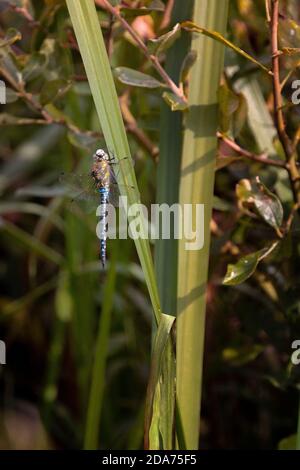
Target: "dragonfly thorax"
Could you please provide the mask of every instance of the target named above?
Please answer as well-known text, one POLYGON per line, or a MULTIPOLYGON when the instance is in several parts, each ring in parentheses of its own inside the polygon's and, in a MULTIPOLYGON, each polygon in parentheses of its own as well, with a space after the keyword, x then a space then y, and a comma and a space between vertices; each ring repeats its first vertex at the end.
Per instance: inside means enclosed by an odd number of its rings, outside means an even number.
POLYGON ((93 178, 98 188, 105 187, 109 188, 110 187, 111 179, 111 171, 109 162, 106 160, 98 160, 97 162, 95 159, 92 168, 91 175, 93 178))

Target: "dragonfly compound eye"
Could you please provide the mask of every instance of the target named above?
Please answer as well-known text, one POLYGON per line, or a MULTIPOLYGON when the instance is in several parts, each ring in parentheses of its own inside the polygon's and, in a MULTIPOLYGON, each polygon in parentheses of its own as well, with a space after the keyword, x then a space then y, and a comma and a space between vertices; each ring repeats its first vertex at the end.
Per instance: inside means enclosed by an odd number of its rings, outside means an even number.
POLYGON ((109 157, 108 156, 106 152, 102 149, 100 149, 96 150, 96 154, 95 152, 96 157, 100 158, 102 160, 108 160, 109 157))

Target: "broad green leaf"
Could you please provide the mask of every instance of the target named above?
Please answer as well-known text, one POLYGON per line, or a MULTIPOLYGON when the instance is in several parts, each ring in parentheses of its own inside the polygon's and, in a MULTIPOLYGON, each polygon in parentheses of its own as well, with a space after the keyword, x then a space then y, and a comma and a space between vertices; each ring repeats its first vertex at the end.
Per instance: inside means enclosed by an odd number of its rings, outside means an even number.
POLYGON ((0 48, 7 46, 9 46, 16 42, 16 41, 21 40, 22 36, 20 32, 13 28, 9 28, 6 33, 4 37, 5 38, 0 38, 0 48))
POLYGON ((229 264, 227 268, 227 272, 223 282, 224 285, 237 285, 242 283, 250 277, 255 271, 260 261, 270 254, 277 246, 279 242, 275 242, 269 247, 250 254, 243 257, 235 264, 229 264))
POLYGON ((59 79, 48 82, 46 82, 42 88, 40 95, 40 102, 42 106, 44 106, 49 103, 52 103, 61 98, 67 93, 72 85, 73 84, 69 81, 64 79, 59 79))
POLYGON ((186 21, 181 23, 181 27, 187 31, 196 32, 207 36, 221 43, 227 47, 233 50, 248 60, 252 62, 269 74, 272 74, 271 70, 270 70, 257 60, 253 57, 237 46, 228 40, 218 32, 209 30, 205 28, 201 27, 190 21, 186 21))
POLYGON ((163 52, 164 52, 173 45, 174 42, 180 37, 181 33, 181 28, 179 24, 176 24, 173 28, 172 30, 161 36, 156 39, 151 39, 149 40, 147 45, 149 53, 154 54, 157 56, 163 52))
POLYGON ((142 87, 149 88, 158 88, 164 86, 164 84, 158 81, 158 80, 151 76, 130 68, 126 67, 118 67, 114 69, 115 75, 119 81, 127 85, 142 87))
POLYGON ((182 111, 187 109, 188 107, 188 103, 173 93, 171 92, 164 92, 162 96, 166 102, 170 107, 172 111, 182 111))
POLYGON ((197 58, 197 52, 193 50, 192 50, 188 52, 182 64, 180 74, 180 83, 184 83, 184 82, 187 78, 189 73, 197 58))
POLYGON ((246 205, 251 208, 252 205, 264 221, 279 232, 283 221, 283 207, 278 197, 267 189, 265 185, 260 180, 258 176, 255 181, 244 179, 239 182, 236 187, 236 193, 242 205, 246 205))
POLYGON ((242 283, 250 277, 255 271, 258 265, 260 256, 262 251, 258 251, 260 252, 253 253, 242 258, 235 264, 229 264, 227 268, 227 272, 223 282, 224 285, 237 285, 242 283))

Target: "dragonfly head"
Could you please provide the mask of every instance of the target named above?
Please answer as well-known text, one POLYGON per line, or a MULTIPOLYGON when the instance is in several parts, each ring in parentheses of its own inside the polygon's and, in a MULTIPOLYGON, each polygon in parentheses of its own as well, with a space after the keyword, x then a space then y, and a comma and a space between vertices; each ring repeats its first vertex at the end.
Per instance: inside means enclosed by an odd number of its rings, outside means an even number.
POLYGON ((109 161, 110 159, 108 154, 102 149, 97 149, 93 157, 95 162, 104 161, 109 161))

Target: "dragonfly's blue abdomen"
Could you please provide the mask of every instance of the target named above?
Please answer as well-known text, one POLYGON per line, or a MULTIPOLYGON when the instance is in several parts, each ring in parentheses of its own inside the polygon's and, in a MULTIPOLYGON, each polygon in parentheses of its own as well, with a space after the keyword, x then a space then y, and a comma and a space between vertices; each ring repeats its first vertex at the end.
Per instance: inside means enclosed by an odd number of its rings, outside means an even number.
POLYGON ((109 201, 109 188, 108 188, 104 186, 98 189, 100 196, 100 208, 101 206, 100 215, 100 228, 101 226, 100 235, 100 257, 103 267, 105 267, 106 257, 106 251, 107 229, 107 205, 109 201))

